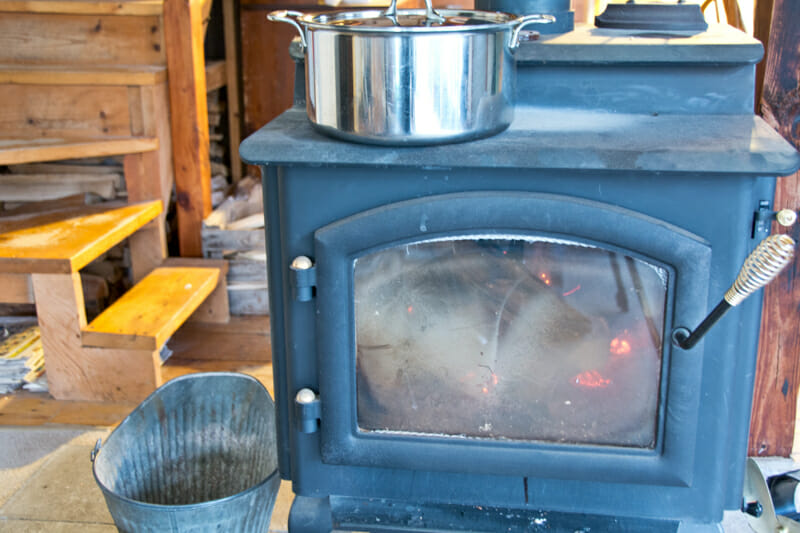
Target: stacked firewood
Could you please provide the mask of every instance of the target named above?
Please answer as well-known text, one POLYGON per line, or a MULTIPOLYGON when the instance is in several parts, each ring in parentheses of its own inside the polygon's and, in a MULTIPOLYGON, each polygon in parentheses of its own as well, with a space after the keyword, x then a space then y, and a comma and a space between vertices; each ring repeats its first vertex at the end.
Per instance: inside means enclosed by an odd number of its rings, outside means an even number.
POLYGON ((22 207, 29 203, 60 199, 80 195, 87 195, 89 204, 105 200, 123 199, 127 197, 121 156, 105 158, 79 159, 59 162, 35 163, 13 165, 0 169, 0 213, 22 207))
POLYGON ((209 151, 211 171, 212 206, 217 207, 224 200, 228 193, 231 173, 229 166, 230 156, 228 152, 227 133, 224 126, 226 122, 223 118, 225 117, 226 105, 222 88, 214 91, 209 92, 207 97, 209 126, 209 151))

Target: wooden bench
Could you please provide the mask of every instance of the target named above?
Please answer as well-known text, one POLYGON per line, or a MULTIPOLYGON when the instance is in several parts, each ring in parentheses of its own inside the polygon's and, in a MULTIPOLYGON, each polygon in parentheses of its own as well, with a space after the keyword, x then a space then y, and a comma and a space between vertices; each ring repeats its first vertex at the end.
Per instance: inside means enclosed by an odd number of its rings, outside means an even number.
MULTIPOLYGON (((227 294, 219 262, 205 266, 181 262, 151 268, 153 261, 163 262, 165 257, 132 255, 134 270, 149 271, 131 290, 87 325, 79 270, 117 244, 136 235, 150 224, 159 222, 162 209, 160 200, 120 206, 113 209, 92 208, 86 213, 60 218, 54 213, 10 222, 0 222, 0 272, 6 276, 29 274, 40 327, 50 392, 57 399, 90 400, 140 401, 162 383, 160 350, 166 340, 214 293, 227 294)), ((219 311, 215 313, 203 312, 201 318, 225 321, 228 315, 219 311)))
POLYGON ((213 291, 219 281, 219 270, 214 268, 182 267, 159 267, 148 275, 82 330, 82 342, 84 346, 155 351, 159 349, 213 291))

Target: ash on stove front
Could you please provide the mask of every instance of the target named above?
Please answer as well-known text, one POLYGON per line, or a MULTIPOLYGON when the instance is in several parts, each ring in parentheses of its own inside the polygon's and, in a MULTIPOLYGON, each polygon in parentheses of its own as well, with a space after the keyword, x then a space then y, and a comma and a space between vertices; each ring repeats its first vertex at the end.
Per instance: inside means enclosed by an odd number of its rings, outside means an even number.
POLYGON ((420 148, 385 148, 334 141, 313 131, 302 108, 291 109, 242 143, 242 158, 261 166, 265 184, 273 354, 281 472, 297 495, 289 518, 292 533, 344 530, 371 531, 660 531, 719 532, 723 510, 740 508, 760 314, 760 299, 753 297, 727 314, 695 348, 681 349, 670 340, 674 330, 695 327, 727 290, 747 254, 766 236, 775 176, 790 174, 800 166, 798 154, 752 112, 754 65, 762 56, 762 45, 729 27, 714 27, 701 34, 668 37, 633 31, 586 28, 524 44, 519 51, 518 108, 510 130, 477 142, 420 148))

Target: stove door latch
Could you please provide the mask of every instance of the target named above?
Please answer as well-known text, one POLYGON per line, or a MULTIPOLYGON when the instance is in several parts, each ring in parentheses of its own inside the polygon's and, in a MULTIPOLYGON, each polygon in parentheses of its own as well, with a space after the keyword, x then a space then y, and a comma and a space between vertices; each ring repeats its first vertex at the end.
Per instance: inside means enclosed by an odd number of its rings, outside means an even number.
POLYGON ((294 258, 290 265, 290 282, 294 299, 301 302, 306 302, 311 300, 314 295, 314 289, 316 285, 316 267, 311 259, 306 256, 299 256, 294 258))
POLYGON ((295 415, 300 432, 307 434, 314 433, 318 431, 321 414, 321 407, 318 395, 312 390, 308 388, 302 388, 296 393, 295 400, 295 415))
POLYGON ((782 227, 790 227, 797 221, 798 213, 791 209, 783 209, 776 211, 772 210, 769 201, 763 200, 759 202, 759 207, 754 216, 753 229, 751 237, 755 238, 759 235, 769 235, 771 228, 771 221, 777 221, 782 227))

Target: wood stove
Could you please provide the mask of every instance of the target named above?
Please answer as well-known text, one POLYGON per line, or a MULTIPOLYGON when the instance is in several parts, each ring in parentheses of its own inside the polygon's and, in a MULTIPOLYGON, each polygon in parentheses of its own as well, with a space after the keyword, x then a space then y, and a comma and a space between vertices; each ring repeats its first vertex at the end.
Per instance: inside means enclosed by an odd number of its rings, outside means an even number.
POLYGON ((586 28, 524 44, 518 52, 518 106, 510 130, 488 139, 446 146, 391 148, 345 143, 314 132, 301 106, 289 110, 242 143, 242 158, 261 167, 265 190, 274 371, 281 473, 297 494, 290 516, 291 533, 330 531, 719 531, 723 510, 740 508, 760 313, 760 298, 751 298, 722 319, 695 348, 684 350, 670 342, 674 329, 695 327, 725 292, 749 251, 768 234, 775 176, 790 174, 800 166, 798 154, 753 113, 754 64, 762 57, 762 45, 728 26, 714 26, 698 35, 586 28))

